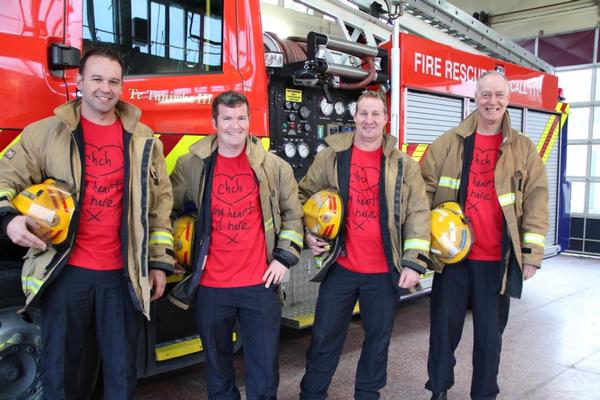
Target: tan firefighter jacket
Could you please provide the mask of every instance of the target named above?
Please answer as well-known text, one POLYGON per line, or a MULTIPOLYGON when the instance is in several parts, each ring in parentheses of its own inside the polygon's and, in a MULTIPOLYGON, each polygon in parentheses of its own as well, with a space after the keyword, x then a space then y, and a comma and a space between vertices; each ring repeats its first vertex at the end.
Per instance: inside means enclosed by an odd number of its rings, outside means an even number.
MULTIPOLYGON (((130 291, 134 305, 148 318, 150 317, 150 289, 148 279, 149 267, 171 271, 174 263, 170 219, 172 197, 171 186, 166 171, 161 142, 153 136, 151 129, 139 122, 141 112, 137 107, 120 101, 115 107, 124 129, 125 188, 123 210, 122 243, 126 256, 124 264, 128 273, 130 291)), ((25 128, 19 140, 0 161, 0 213, 5 219, 16 212, 11 203, 11 199, 24 188, 51 177, 64 182, 74 190, 76 207, 69 229, 69 235, 64 243, 55 247, 51 246, 45 251, 29 248, 22 271, 22 285, 26 298, 26 308, 42 292, 45 286, 59 274, 66 262, 74 241, 79 215, 84 155, 83 140, 80 122, 80 100, 74 100, 55 109, 55 115, 34 123, 25 128)))
MULTIPOLYGON (((522 286, 522 264, 529 264, 540 267, 544 255, 545 237, 548 225, 548 188, 546 170, 543 162, 530 139, 511 128, 509 116, 505 113, 502 123, 503 138, 494 175, 494 185, 504 217, 509 244, 505 257, 506 267, 502 291, 514 297, 520 297, 522 286)), ((429 148, 423 159, 421 167, 430 204, 433 208, 446 201, 458 201, 464 203, 468 178, 462 176, 462 170, 467 171, 464 154, 468 154, 466 158, 470 161, 474 145, 474 137, 477 121, 477 110, 456 127, 443 134, 429 148)), ((444 265, 436 262, 437 270, 440 273, 444 265)), ((485 240, 485 238, 478 238, 475 231, 475 240, 485 240)))
MULTIPOLYGON (((384 252, 397 287, 399 275, 403 267, 408 267, 421 273, 425 272, 430 262, 428 258, 430 239, 430 214, 424 187, 418 164, 396 147, 396 138, 384 134, 382 165, 379 182, 380 194, 380 221, 384 243, 384 252)), ((303 203, 316 192, 325 189, 336 189, 341 197, 345 212, 348 197, 350 161, 354 139, 354 132, 329 136, 326 140, 328 147, 319 152, 304 178, 299 182, 300 199, 303 203)), ((335 240, 331 251, 322 254, 322 266, 312 280, 320 282, 325 278, 328 270, 343 250, 345 231, 343 223, 339 235, 335 240)))
MULTIPOLYGON (((290 165, 277 156, 266 151, 256 137, 249 136, 246 140, 246 154, 258 184, 266 245, 267 261, 277 260, 288 268, 298 263, 303 243, 302 207, 298 199, 297 184, 290 165)), ((210 242, 211 216, 210 209, 205 199, 209 199, 212 186, 212 177, 217 151, 217 134, 203 139, 190 147, 190 152, 179 159, 171 175, 174 197, 174 214, 179 215, 191 205, 198 211, 198 217, 195 225, 192 252, 192 273, 183 279, 168 295, 169 300, 185 310, 190 306, 201 278, 208 253, 210 242)))

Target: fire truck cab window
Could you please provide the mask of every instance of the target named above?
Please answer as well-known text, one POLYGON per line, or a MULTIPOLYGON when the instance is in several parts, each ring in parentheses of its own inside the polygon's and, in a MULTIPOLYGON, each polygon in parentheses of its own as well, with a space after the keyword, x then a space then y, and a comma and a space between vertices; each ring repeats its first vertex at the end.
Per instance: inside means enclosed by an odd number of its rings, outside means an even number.
POLYGON ((125 75, 207 73, 222 71, 222 32, 223 0, 85 0, 84 4, 83 17, 83 30, 84 50, 99 44, 113 46, 122 54, 125 62, 125 75))

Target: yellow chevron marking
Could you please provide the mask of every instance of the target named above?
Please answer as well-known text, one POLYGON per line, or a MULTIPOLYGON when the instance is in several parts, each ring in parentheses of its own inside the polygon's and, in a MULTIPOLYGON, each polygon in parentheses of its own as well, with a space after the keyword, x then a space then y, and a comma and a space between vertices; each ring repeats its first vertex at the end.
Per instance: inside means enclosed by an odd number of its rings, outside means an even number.
POLYGON ((412 155, 412 158, 417 162, 419 162, 423 156, 428 147, 428 144, 419 144, 415 150, 412 155))
POLYGON ((188 153, 189 151, 189 147, 200 140, 206 137, 205 135, 183 135, 179 141, 171 150, 165 157, 166 164, 167 168, 167 173, 171 174, 179 157, 188 153))
MULTIPOLYGON (((9 143, 9 145, 4 148, 5 149, 0 150, 0 158, 2 158, 7 151, 15 144, 20 140, 21 136, 20 132, 15 138, 14 140, 9 143)), ((1 133, 3 131, 1 130, 0 130, 1 133)))

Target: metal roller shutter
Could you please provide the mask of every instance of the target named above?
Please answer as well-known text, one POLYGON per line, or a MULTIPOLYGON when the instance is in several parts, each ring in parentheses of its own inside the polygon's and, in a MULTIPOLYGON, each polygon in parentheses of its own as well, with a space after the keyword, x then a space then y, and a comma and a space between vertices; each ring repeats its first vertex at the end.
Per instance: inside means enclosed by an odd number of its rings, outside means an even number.
MULTIPOLYGON (((545 164, 548 176, 549 216, 549 226, 546 238, 546 254, 554 254, 558 251, 557 226, 558 204, 559 168, 559 161, 560 137, 559 136, 550 150, 550 154, 545 164)), ((541 140, 548 123, 550 117, 555 114, 528 110, 527 113, 527 135, 535 145, 541 140)), ((554 133, 560 135, 560 131, 554 133)))
POLYGON ((521 132, 523 132, 523 109, 518 108, 508 107, 507 110, 508 111, 511 122, 511 127, 521 132))
POLYGON ((426 93, 417 92, 409 90, 406 97, 405 126, 405 142, 410 143, 431 143, 446 131, 456 126, 462 121, 463 115, 463 100, 458 98, 437 95, 426 93))

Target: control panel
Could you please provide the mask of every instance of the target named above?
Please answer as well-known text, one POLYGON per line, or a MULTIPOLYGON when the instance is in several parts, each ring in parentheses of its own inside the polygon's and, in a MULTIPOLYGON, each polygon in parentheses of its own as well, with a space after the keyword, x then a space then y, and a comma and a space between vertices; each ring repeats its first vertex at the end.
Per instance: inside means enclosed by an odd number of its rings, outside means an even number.
POLYGON ((330 90, 327 97, 322 87, 303 87, 295 86, 283 78, 272 77, 269 96, 270 130, 271 150, 292 165, 296 179, 301 179, 314 159, 315 155, 326 146, 324 141, 327 136, 335 134, 354 130, 354 114, 356 110, 356 101, 361 91, 330 90))

